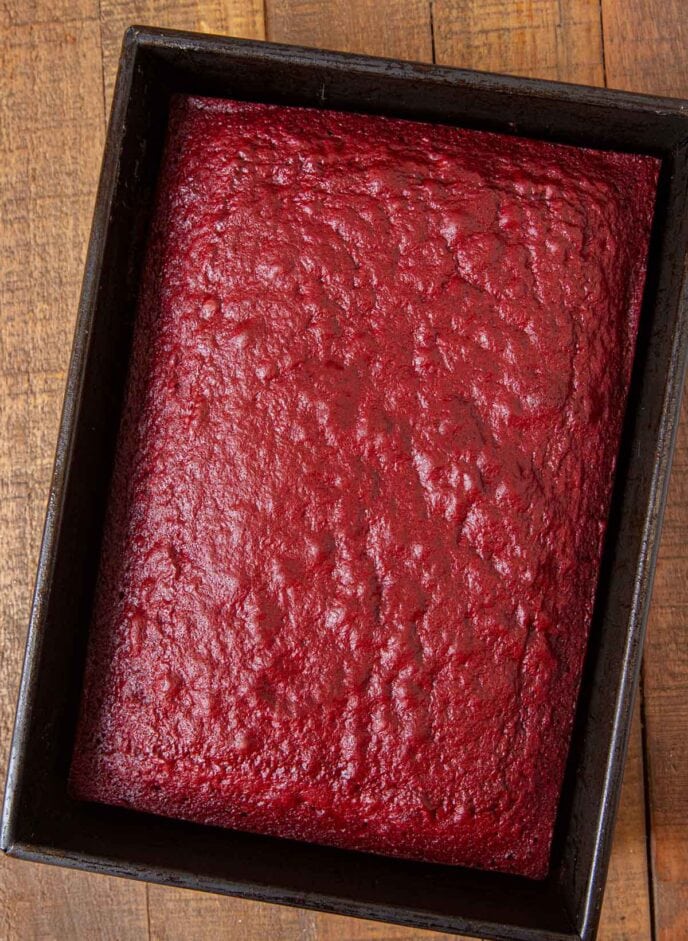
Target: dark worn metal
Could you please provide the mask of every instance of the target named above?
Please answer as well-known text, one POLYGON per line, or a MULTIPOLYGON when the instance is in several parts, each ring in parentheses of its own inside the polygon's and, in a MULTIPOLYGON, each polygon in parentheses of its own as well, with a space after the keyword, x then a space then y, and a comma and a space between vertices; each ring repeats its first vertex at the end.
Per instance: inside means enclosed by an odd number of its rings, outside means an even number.
POLYGON ((415 64, 132 26, 125 36, 94 217, 38 572, 7 781, 1 838, 2 848, 14 856, 177 885, 495 939, 593 939, 596 932, 627 743, 685 367, 688 327, 685 270, 688 224, 688 102, 415 64), (175 91, 389 114, 496 130, 581 145, 657 154, 663 162, 640 336, 590 644, 548 879, 540 882, 453 867, 408 862, 200 826, 71 800, 67 781, 101 535, 136 304, 139 269, 165 129, 169 96, 175 91))

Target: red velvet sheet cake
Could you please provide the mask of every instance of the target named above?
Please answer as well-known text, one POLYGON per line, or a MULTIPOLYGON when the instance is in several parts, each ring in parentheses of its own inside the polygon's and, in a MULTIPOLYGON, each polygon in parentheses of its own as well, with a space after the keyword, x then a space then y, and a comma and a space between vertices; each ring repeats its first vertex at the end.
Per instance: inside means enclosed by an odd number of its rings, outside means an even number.
POLYGON ((175 98, 148 250, 106 527, 72 780, 76 796, 206 823, 352 848, 541 877, 545 875, 591 615, 638 322, 658 167, 652 158, 578 149, 472 131, 351 114, 184 97, 175 98))

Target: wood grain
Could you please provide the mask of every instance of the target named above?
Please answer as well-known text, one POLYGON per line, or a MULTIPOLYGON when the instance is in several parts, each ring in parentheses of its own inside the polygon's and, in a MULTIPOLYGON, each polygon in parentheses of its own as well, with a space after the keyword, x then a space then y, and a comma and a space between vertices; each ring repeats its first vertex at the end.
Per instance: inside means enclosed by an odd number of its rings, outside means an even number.
POLYGON ((648 872, 644 780, 644 766, 640 718, 640 697, 635 711, 616 827, 602 911, 598 941, 646 941, 651 938, 651 919, 648 872))
POLYGON ((227 35, 243 38, 264 39, 264 13, 263 0, 169 0, 100 0, 104 86, 107 109, 111 100, 123 33, 129 25, 147 25, 227 35))
POLYGON ((149 886, 150 941, 204 941, 224 939, 228 941, 257 941, 261 939, 302 939, 310 941, 308 930, 308 914, 301 910, 157 886, 149 886))
MULTIPOLYGON (((65 377, 104 133, 99 23, 96 0, 58 4, 15 3, 4 9, 0 23, 2 89, 0 95, 0 264, 0 434, 4 445, 0 454, 0 587, 3 596, 0 626, 0 762, 7 756, 33 579, 51 469, 65 377)), ((136 939, 146 935, 145 887, 139 885, 4 859, 0 859, 0 934, 5 939, 136 939)))
POLYGON ((688 96, 688 11, 685 0, 601 0, 601 7, 608 86, 653 94, 683 97, 688 96))
POLYGON ((266 0, 266 33, 269 40, 320 47, 336 50, 428 61, 432 61, 432 42, 430 8, 427 0, 356 0, 352 2, 330 3, 325 0, 266 0))
MULTIPOLYGON (((654 911, 654 933, 657 941, 671 941, 688 938, 688 645, 685 638, 688 621, 688 458, 688 404, 685 400, 674 463, 656 577, 644 660, 643 677, 651 838, 651 857, 654 911)), ((608 85, 643 92, 688 97, 688 11, 685 0, 601 0, 608 85)))
POLYGON ((602 85, 604 81, 602 41, 599 0, 433 0, 433 19, 437 62, 477 69, 588 84, 602 85))

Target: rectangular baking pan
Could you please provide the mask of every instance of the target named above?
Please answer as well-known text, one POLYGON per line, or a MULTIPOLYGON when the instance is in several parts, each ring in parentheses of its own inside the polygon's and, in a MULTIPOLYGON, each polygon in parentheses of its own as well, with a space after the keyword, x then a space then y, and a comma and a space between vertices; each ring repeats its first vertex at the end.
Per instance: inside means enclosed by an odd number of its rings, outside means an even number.
POLYGON ((125 36, 94 216, 35 591, 6 787, 1 845, 12 856, 192 888, 494 939, 593 939, 596 934, 636 687, 685 366, 688 307, 684 291, 688 209, 688 103, 469 71, 132 26, 125 36), (662 167, 641 328, 596 607, 548 878, 542 882, 461 868, 404 861, 211 828, 73 800, 66 790, 102 529, 136 306, 139 271, 166 125, 168 100, 174 91, 385 114, 493 130, 580 145, 659 155, 662 167))

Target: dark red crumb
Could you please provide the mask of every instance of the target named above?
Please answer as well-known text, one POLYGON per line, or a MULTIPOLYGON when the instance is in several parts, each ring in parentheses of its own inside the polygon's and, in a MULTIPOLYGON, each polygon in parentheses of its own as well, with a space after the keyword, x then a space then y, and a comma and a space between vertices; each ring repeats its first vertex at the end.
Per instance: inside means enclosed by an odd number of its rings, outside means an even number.
POLYGON ((451 128, 367 116, 180 97, 174 104, 146 266, 105 538, 72 782, 76 796, 203 822, 364 850, 543 877, 545 873, 589 626, 638 321, 658 167, 651 158, 583 150, 451 128))

